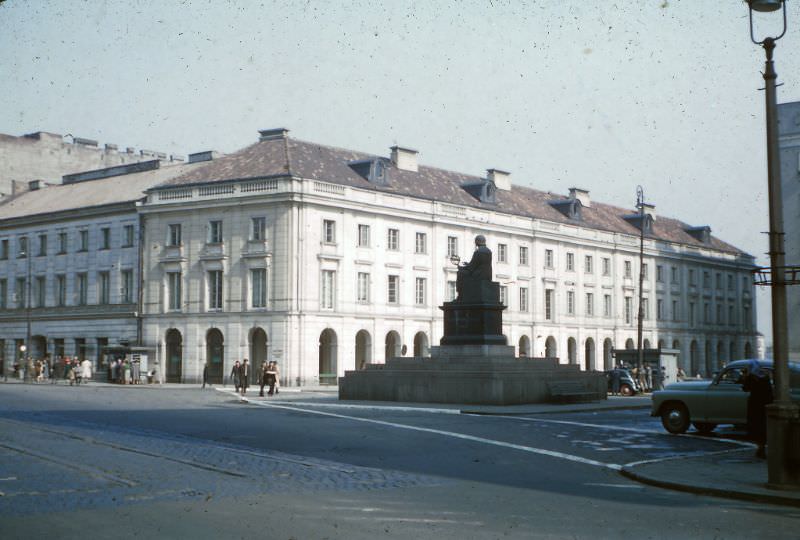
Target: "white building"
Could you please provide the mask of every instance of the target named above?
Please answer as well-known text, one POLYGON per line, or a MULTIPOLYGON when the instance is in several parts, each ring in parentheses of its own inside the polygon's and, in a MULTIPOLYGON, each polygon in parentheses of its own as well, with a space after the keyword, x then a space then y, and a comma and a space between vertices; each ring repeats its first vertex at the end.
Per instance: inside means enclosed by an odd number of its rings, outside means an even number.
POLYGON ((51 185, 33 181, 28 189, 6 199, 0 206, 0 365, 7 371, 30 336, 30 349, 33 357, 72 355, 90 358, 99 369, 103 347, 127 342, 135 345, 141 333, 139 312, 140 254, 140 223, 136 202, 144 198, 144 190, 202 164, 169 165, 153 160, 64 176, 63 184, 51 185))
POLYGON ((728 359, 759 354, 751 274, 753 257, 712 236, 708 227, 695 227, 655 214, 655 207, 646 204, 640 212, 591 201, 589 191, 573 188, 568 194, 556 195, 512 184, 510 173, 490 168, 484 178, 418 165, 416 151, 394 146, 388 158, 294 140, 282 129, 262 131, 258 143, 173 178, 150 190, 139 210, 144 227, 143 258, 143 344, 153 348, 170 381, 197 381, 207 360, 213 381, 227 376, 235 360, 248 357, 256 368, 264 358, 279 359, 285 384, 298 385, 332 382, 346 370, 401 354, 425 356, 429 345, 438 343, 442 332, 441 304, 455 294, 454 254, 468 261, 476 234, 485 234, 494 255, 494 271, 509 309, 504 314, 504 332, 521 355, 557 357, 591 370, 610 367, 612 348, 633 347, 637 338, 639 227, 645 226, 644 346, 676 348, 687 371, 709 373, 728 359))

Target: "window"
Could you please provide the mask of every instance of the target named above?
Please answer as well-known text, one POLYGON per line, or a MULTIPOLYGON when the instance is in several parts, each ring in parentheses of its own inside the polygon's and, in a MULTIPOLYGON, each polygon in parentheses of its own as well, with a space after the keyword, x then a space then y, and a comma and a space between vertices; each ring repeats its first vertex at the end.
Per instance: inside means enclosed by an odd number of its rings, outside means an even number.
POLYGON ((109 304, 110 300, 109 298, 110 290, 110 276, 109 272, 106 271, 98 273, 98 304, 109 304))
POLYGON ((566 270, 569 271, 574 271, 574 254, 570 252, 566 254, 566 270))
POLYGON ((370 299, 370 273, 360 272, 359 271, 357 281, 357 301, 360 303, 369 303, 370 299))
POLYGON ((649 300, 648 298, 644 298, 643 297, 641 306, 642 308, 642 316, 644 320, 649 320, 650 317, 649 312, 649 300))
POLYGON ((168 224, 168 245, 172 247, 180 246, 182 243, 182 228, 181 224, 168 224))
POLYGON ((7 308, 8 284, 6 279, 0 279, 0 308, 5 309, 7 308))
POLYGON ((335 222, 331 220, 323 220, 323 242, 329 244, 334 244, 336 241, 336 233, 335 222))
POLYGON ((696 322, 695 305, 693 302, 689 302, 689 319, 690 327, 694 327, 696 322))
POLYGON ((26 307, 26 278, 16 278, 16 284, 15 293, 16 307, 19 309, 26 307))
POLYGON ((672 320, 675 322, 679 321, 679 301, 677 300, 673 300, 672 303, 672 320))
POLYGON ((729 304, 728 309, 728 324, 730 325, 734 325, 735 323, 735 317, 734 306, 729 304))
POLYGON ((63 254, 67 253, 68 240, 68 236, 67 232, 58 232, 58 254, 63 254))
POLYGON ((675 266, 671 266, 671 283, 675 284, 679 283, 679 279, 678 268, 675 266))
POLYGON ((218 220, 214 220, 209 222, 208 231, 208 243, 213 244, 221 244, 223 241, 223 225, 222 221, 218 220))
POLYGON ((4 239, 0 241, 0 260, 7 260, 9 256, 9 241, 8 239, 4 239))
POLYGON ((456 299, 457 293, 456 282, 454 281, 448 281, 447 284, 447 295, 448 301, 453 301, 456 299))
POLYGON ((567 291, 566 298, 567 302, 566 309, 568 315, 575 315, 575 295, 574 291, 567 291))
POLYGON ((549 249, 545 250, 544 264, 545 268, 553 268, 553 250, 549 249))
POLYGON ((627 278, 631 278, 632 276, 632 266, 631 261, 627 260, 625 261, 624 262, 624 277, 627 278))
POLYGON ((398 302, 399 276, 395 275, 388 275, 387 294, 387 302, 391 304, 397 304, 398 302))
POLYGON ((56 296, 55 300, 57 306, 66 306, 66 275, 58 275, 55 277, 56 281, 56 288, 55 292, 56 296))
POLYGON ((546 289, 544 298, 545 302, 545 320, 553 320, 553 305, 554 289, 546 289))
POLYGON ((129 225, 124 225, 123 230, 123 243, 122 247, 132 247, 134 244, 134 225, 128 224, 129 225))
POLYGON ((333 309, 335 300, 335 272, 332 270, 323 270, 321 276, 321 290, 320 307, 323 309, 333 309))
POLYGON ((689 269, 689 284, 694 287, 697 283, 696 284, 696 279, 695 270, 693 269, 689 269))
POLYGON ((604 317, 609 318, 612 316, 611 294, 605 294, 604 297, 604 317))
POLYGON ((426 233, 421 232, 417 232, 415 236, 415 253, 419 254, 423 254, 427 253, 427 237, 426 233))
POLYGON ((604 276, 609 276, 611 272, 611 259, 609 258, 603 258, 602 261, 602 272, 604 276))
POLYGON ((77 305, 86 305, 88 302, 88 275, 85 273, 80 273, 76 275, 77 283, 77 305))
POLYGON ((121 271, 121 303, 133 303, 133 295, 134 291, 133 278, 133 271, 129 269, 121 271))
POLYGON ((632 316, 632 297, 625 297, 624 302, 624 315, 626 324, 632 324, 633 321, 632 316))
POLYGON ((457 237, 451 236, 447 236, 447 258, 459 255, 458 254, 458 241, 457 237))
POLYGON ((223 307, 223 272, 220 270, 213 270, 208 272, 207 280, 208 279, 207 287, 208 295, 208 310, 221 310, 223 307))
POLYGON ((40 234, 38 237, 39 243, 38 256, 47 256, 47 234, 40 234))
POLYGON ((399 229, 390 228, 387 232, 387 250, 397 251, 399 248, 399 229))
POLYGON ((718 273, 715 274, 715 283, 716 289, 720 290, 721 289, 723 288, 723 283, 722 274, 718 272, 718 273))
POLYGON ((524 246, 520 246, 519 249, 519 265, 523 266, 527 266, 529 264, 528 253, 528 247, 524 246))
POLYGON ((724 324, 722 304, 717 304, 716 307, 716 320, 717 324, 724 324))
POLYGON ((370 225, 360 224, 358 226, 358 231, 357 246, 360 247, 365 247, 365 248, 370 246, 370 225))
POLYGON ((584 259, 584 270, 586 274, 592 274, 593 272, 593 257, 590 255, 586 255, 584 259))
POLYGON ((111 233, 110 228, 106 227, 101 228, 101 236, 100 249, 107 250, 105 249, 110 249, 110 241, 111 233))
POLYGON ((167 275, 167 309, 170 311, 180 311, 182 307, 182 272, 169 272, 167 275))
POLYGON ((704 313, 703 322, 707 324, 711 322, 710 307, 709 303, 705 302, 707 303, 704 303, 704 313))
POLYGON ((34 284, 34 307, 45 307, 46 281, 45 276, 36 276, 34 284))
POLYGON ((18 241, 18 249, 19 247, 18 255, 20 258, 24 258, 28 256, 28 237, 20 237, 18 241))
POLYGON ((734 279, 732 274, 728 274, 727 277, 727 289, 730 291, 734 290, 734 279))
POLYGON ((642 263, 641 271, 644 278, 648 278, 648 264, 646 263, 642 263))
POLYGON ((748 292, 749 290, 750 284, 750 280, 748 276, 743 276, 742 279, 742 288, 743 292, 748 292))
POLYGON ((586 293, 585 304, 585 310, 586 316, 594 316, 594 310, 593 293, 586 293))
POLYGON ((79 233, 79 247, 78 251, 83 252, 88 251, 89 237, 89 230, 80 230, 79 233))
POLYGON ((528 304, 529 301, 528 296, 528 287, 520 287, 519 292, 519 312, 528 312, 529 309, 528 304))
POLYGON ((266 268, 257 268, 250 271, 251 287, 251 308, 267 308, 267 273, 266 268))
POLYGON ((709 271, 703 271, 703 287, 706 288, 710 288, 711 286, 711 276, 709 271))
POLYGON ((508 287, 506 286, 502 286, 502 284, 499 288, 499 296, 500 304, 504 306, 508 306, 508 287))
POLYGON ((250 239, 254 241, 262 241, 266 240, 266 221, 265 217, 252 217, 251 220, 251 224, 250 239))
POLYGON ((663 299, 657 299, 657 320, 663 320, 664 318, 664 303, 663 299))
POLYGON ((748 305, 744 305, 742 309, 743 309, 743 323, 745 327, 745 328, 749 329, 751 327, 750 310, 750 306, 748 305))
POLYGON ((417 277, 415 281, 415 301, 416 305, 422 306, 427 304, 427 282, 426 278, 417 277))
POLYGON ((500 263, 507 263, 507 244, 499 243, 497 247, 497 261, 500 263))
POLYGON ((660 283, 664 283, 664 269, 662 265, 657 265, 656 270, 656 281, 660 283))

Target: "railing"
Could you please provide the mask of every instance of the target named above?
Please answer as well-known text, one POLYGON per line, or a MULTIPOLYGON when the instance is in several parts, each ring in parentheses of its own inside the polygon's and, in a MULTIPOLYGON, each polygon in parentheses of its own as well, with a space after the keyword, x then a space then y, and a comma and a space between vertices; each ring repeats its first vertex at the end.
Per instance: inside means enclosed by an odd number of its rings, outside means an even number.
POLYGON ((320 192, 336 195, 343 196, 345 195, 345 190, 344 186, 314 181, 314 190, 320 192))
POLYGON ((231 194, 235 192, 235 185, 226 184, 228 185, 210 186, 203 186, 198 188, 198 196, 213 196, 220 195, 231 194))
POLYGON ((271 180, 262 180, 242 183, 240 186, 240 191, 245 193, 250 192, 254 192, 273 191, 278 189, 278 182, 275 178, 271 180))

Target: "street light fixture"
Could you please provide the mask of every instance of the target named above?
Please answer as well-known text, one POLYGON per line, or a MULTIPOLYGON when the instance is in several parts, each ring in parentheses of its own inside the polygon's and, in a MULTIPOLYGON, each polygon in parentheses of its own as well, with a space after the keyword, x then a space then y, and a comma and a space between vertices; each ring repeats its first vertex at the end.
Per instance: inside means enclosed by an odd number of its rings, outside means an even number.
POLYGON ((637 206, 639 210, 640 218, 640 235, 639 274, 638 303, 637 324, 637 348, 638 352, 637 361, 637 371, 641 374, 644 366, 643 351, 643 321, 644 317, 643 298, 644 268, 644 256, 643 256, 645 224, 644 205, 644 195, 642 185, 637 186, 637 206))
POLYGON ((775 394, 775 404, 768 406, 768 485, 775 488, 787 488, 800 486, 800 464, 794 456, 800 454, 800 449, 793 445, 792 431, 800 429, 800 409, 790 401, 789 389, 786 285, 794 280, 785 278, 791 271, 785 264, 781 177, 779 156, 776 94, 776 74, 773 62, 773 53, 776 41, 786 33, 786 0, 747 0, 749 9, 750 35, 752 42, 763 47, 767 56, 763 76, 765 83, 766 123, 769 206, 769 243, 770 269, 756 269, 756 281, 763 285, 771 285, 773 332, 773 351, 775 394), (783 10, 783 30, 779 35, 756 41, 753 28, 753 11, 766 13, 783 10))
POLYGON ((30 354, 31 328, 31 259, 30 238, 25 236, 25 248, 20 252, 20 256, 24 255, 26 259, 27 270, 26 275, 25 308, 26 306, 26 336, 25 345, 21 349, 25 353, 22 360, 25 371, 25 379, 29 378, 27 358, 30 354))

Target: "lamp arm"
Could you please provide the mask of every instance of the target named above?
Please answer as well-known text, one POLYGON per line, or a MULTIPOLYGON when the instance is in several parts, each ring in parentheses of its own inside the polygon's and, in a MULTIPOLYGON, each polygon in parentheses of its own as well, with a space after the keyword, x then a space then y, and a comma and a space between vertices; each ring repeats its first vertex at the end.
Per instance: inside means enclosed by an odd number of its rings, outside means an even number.
MULTIPOLYGON (((766 40, 770 38, 765 38, 764 40, 758 41, 755 39, 753 31, 753 10, 748 3, 749 18, 750 30, 750 34, 751 40, 754 44, 759 45, 763 45, 766 40)), ((787 27, 786 5, 785 0, 781 2, 782 7, 783 21, 783 29, 780 35, 779 35, 770 39, 774 41, 781 39, 785 35, 787 27)))

